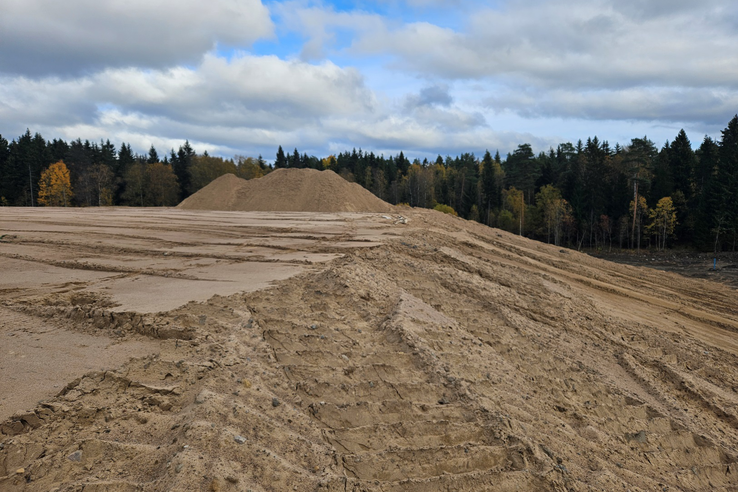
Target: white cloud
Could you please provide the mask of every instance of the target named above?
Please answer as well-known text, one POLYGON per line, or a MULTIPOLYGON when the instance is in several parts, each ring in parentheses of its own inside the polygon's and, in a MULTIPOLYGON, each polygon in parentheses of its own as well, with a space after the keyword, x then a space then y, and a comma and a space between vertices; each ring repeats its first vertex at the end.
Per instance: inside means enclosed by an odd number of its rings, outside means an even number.
POLYGON ((738 106, 738 94, 730 91, 683 88, 655 88, 632 88, 609 91, 578 91, 557 89, 549 91, 529 90, 529 91, 509 89, 490 96, 484 100, 483 104, 496 112, 511 111, 529 118, 550 118, 554 117, 576 119, 599 120, 652 121, 677 124, 693 120, 719 126, 724 125, 738 106))
POLYGON ((217 45, 246 47, 258 39, 271 36, 274 28, 267 8, 258 0, 78 0, 71 2, 62 2, 55 0, 0 0, 0 72, 36 75, 61 74, 76 74, 98 70, 105 67, 165 67, 194 62, 217 45))
POLYGON ((228 60, 207 53, 196 67, 155 70, 132 68, 109 69, 76 79, 61 79, 54 77, 35 79, 19 76, 0 77, 0 121, 15 126, 15 133, 28 128, 70 138, 80 137, 96 139, 103 134, 107 138, 135 136, 134 142, 148 138, 152 141, 198 140, 222 147, 235 148, 243 144, 278 145, 291 135, 300 135, 295 143, 311 133, 304 128, 321 128, 325 119, 355 116, 360 119, 378 110, 374 94, 365 87, 362 76, 354 69, 343 69, 330 62, 310 64, 296 60, 286 61, 273 56, 259 57, 243 53, 228 60))
POLYGON ((736 111, 738 99, 738 12, 728 0, 621 0, 501 0, 494 9, 489 2, 460 2, 453 0, 386 0, 387 11, 402 13, 395 18, 364 10, 342 11, 318 0, 270 3, 277 27, 260 0, 165 1, 81 0, 65 4, 48 0, 0 0, 0 131, 7 137, 31 129, 49 137, 103 139, 129 142, 142 153, 154 142, 161 153, 189 138, 198 151, 273 155, 277 145, 319 155, 356 146, 388 153, 404 150, 422 155, 499 149, 504 153, 527 141, 538 151, 570 138, 584 138, 604 127, 622 143, 657 126, 672 138, 681 126, 717 133, 736 111), (276 43, 257 44, 260 53, 273 48, 280 56, 248 53, 248 45, 276 33, 282 36, 276 43), (450 18, 440 18, 447 7, 450 18), (305 43, 290 44, 297 37, 305 43))
POLYGON ((668 16, 649 16, 635 8, 620 8, 616 1, 509 1, 505 9, 477 11, 470 19, 466 29, 459 32, 425 22, 410 23, 394 29, 385 25, 385 29, 364 32, 354 43, 354 51, 365 54, 391 54, 397 60, 393 67, 406 69, 431 77, 454 79, 500 77, 511 82, 548 87, 597 88, 619 88, 645 85, 679 85, 691 87, 720 86, 738 88, 738 51, 729 48, 738 44, 738 33, 724 25, 722 7, 705 5, 703 10, 681 9, 668 16))
POLYGON ((284 28, 300 33, 307 39, 300 51, 300 57, 305 60, 321 59, 327 56, 330 49, 338 44, 337 31, 348 31, 352 35, 356 33, 369 32, 384 28, 386 20, 377 14, 363 11, 341 12, 337 11, 332 7, 321 4, 311 5, 303 0, 295 0, 281 3, 275 6, 275 12, 279 16, 284 28))

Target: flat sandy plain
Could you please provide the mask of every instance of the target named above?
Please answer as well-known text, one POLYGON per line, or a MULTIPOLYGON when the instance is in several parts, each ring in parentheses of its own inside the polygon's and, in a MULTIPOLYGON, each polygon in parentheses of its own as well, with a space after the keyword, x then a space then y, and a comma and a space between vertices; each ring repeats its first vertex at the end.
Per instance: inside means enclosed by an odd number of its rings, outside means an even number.
POLYGON ((204 212, 169 209, 0 209, 0 459, 0 491, 331 490, 336 491, 453 490, 734 490, 738 489, 738 292, 729 286, 655 270, 611 263, 426 210, 402 210, 408 221, 398 220, 397 214, 204 212))

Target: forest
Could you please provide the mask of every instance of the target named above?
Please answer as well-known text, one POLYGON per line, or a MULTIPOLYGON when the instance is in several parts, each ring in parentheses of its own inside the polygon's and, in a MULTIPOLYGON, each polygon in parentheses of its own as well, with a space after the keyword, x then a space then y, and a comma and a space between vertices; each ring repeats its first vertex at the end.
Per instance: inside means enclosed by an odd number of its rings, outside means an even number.
POLYGON ((0 136, 0 206, 173 206, 226 172, 246 179, 257 178, 277 168, 301 168, 330 169, 393 204, 431 208, 561 246, 602 250, 681 247, 709 251, 735 251, 738 240, 738 114, 730 121, 717 141, 706 135, 696 151, 683 130, 660 147, 646 137, 632 139, 627 146, 613 145, 594 137, 575 143, 564 143, 536 155, 529 144, 522 144, 503 158, 486 150, 480 157, 472 153, 412 161, 402 153, 388 157, 357 149, 321 158, 279 148, 271 165, 260 156, 225 158, 196 153, 188 141, 161 158, 153 145, 146 155, 137 155, 126 142, 117 147, 109 142, 46 140, 39 134, 26 133, 11 141, 0 136))

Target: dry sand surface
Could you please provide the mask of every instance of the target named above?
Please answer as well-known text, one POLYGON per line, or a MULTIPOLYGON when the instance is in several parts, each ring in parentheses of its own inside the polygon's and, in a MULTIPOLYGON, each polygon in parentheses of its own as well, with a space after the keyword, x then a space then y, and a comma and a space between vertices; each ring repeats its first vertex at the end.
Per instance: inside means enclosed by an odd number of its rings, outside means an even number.
POLYGON ((738 489, 738 302, 733 287, 659 271, 616 264, 532 241, 432 211, 403 209, 407 224, 394 214, 250 213, 151 209, 37 210, 0 208, 0 281, 0 411, 7 412, 0 428, 0 491, 471 491, 606 490, 657 491, 738 489), (38 381, 37 405, 17 397, 38 381), (25 353, 36 362, 23 364, 16 355, 25 353))

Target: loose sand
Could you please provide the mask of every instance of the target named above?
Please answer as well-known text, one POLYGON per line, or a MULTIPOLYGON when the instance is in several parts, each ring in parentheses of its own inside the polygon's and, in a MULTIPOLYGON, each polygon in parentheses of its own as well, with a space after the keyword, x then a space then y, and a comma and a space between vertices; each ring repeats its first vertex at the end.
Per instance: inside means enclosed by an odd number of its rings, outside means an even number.
MULTIPOLYGON (((33 408, 27 405, 0 425, 0 491, 328 490, 332 491, 623 490, 735 490, 738 485, 738 341, 738 303, 734 288, 669 273, 611 263, 426 210, 403 211, 407 224, 388 214, 249 214, 176 210, 0 210, 0 228, 9 236, 0 241, 0 269, 30 273, 0 278, 1 337, 20 327, 19 335, 45 340, 47 328, 103 339, 99 347, 138 342, 149 354, 61 376, 57 359, 49 359, 48 378, 62 389, 33 408), (290 268, 252 283, 244 265, 290 268), (143 290, 155 301, 128 297, 130 278, 149 279, 143 290), (229 285, 217 295, 206 295, 219 282, 229 285), (170 300, 162 292, 170 289, 180 293, 170 300)), ((3 346, 3 379, 14 378, 13 391, 23 391, 23 368, 10 361, 3 346)), ((37 350, 54 351, 49 342, 37 350)))
POLYGON ((247 181, 230 174, 223 175, 181 203, 178 208, 192 210, 269 211, 326 212, 391 212, 393 207, 356 183, 349 183, 331 170, 321 171, 310 169, 278 169, 263 177, 247 181))

